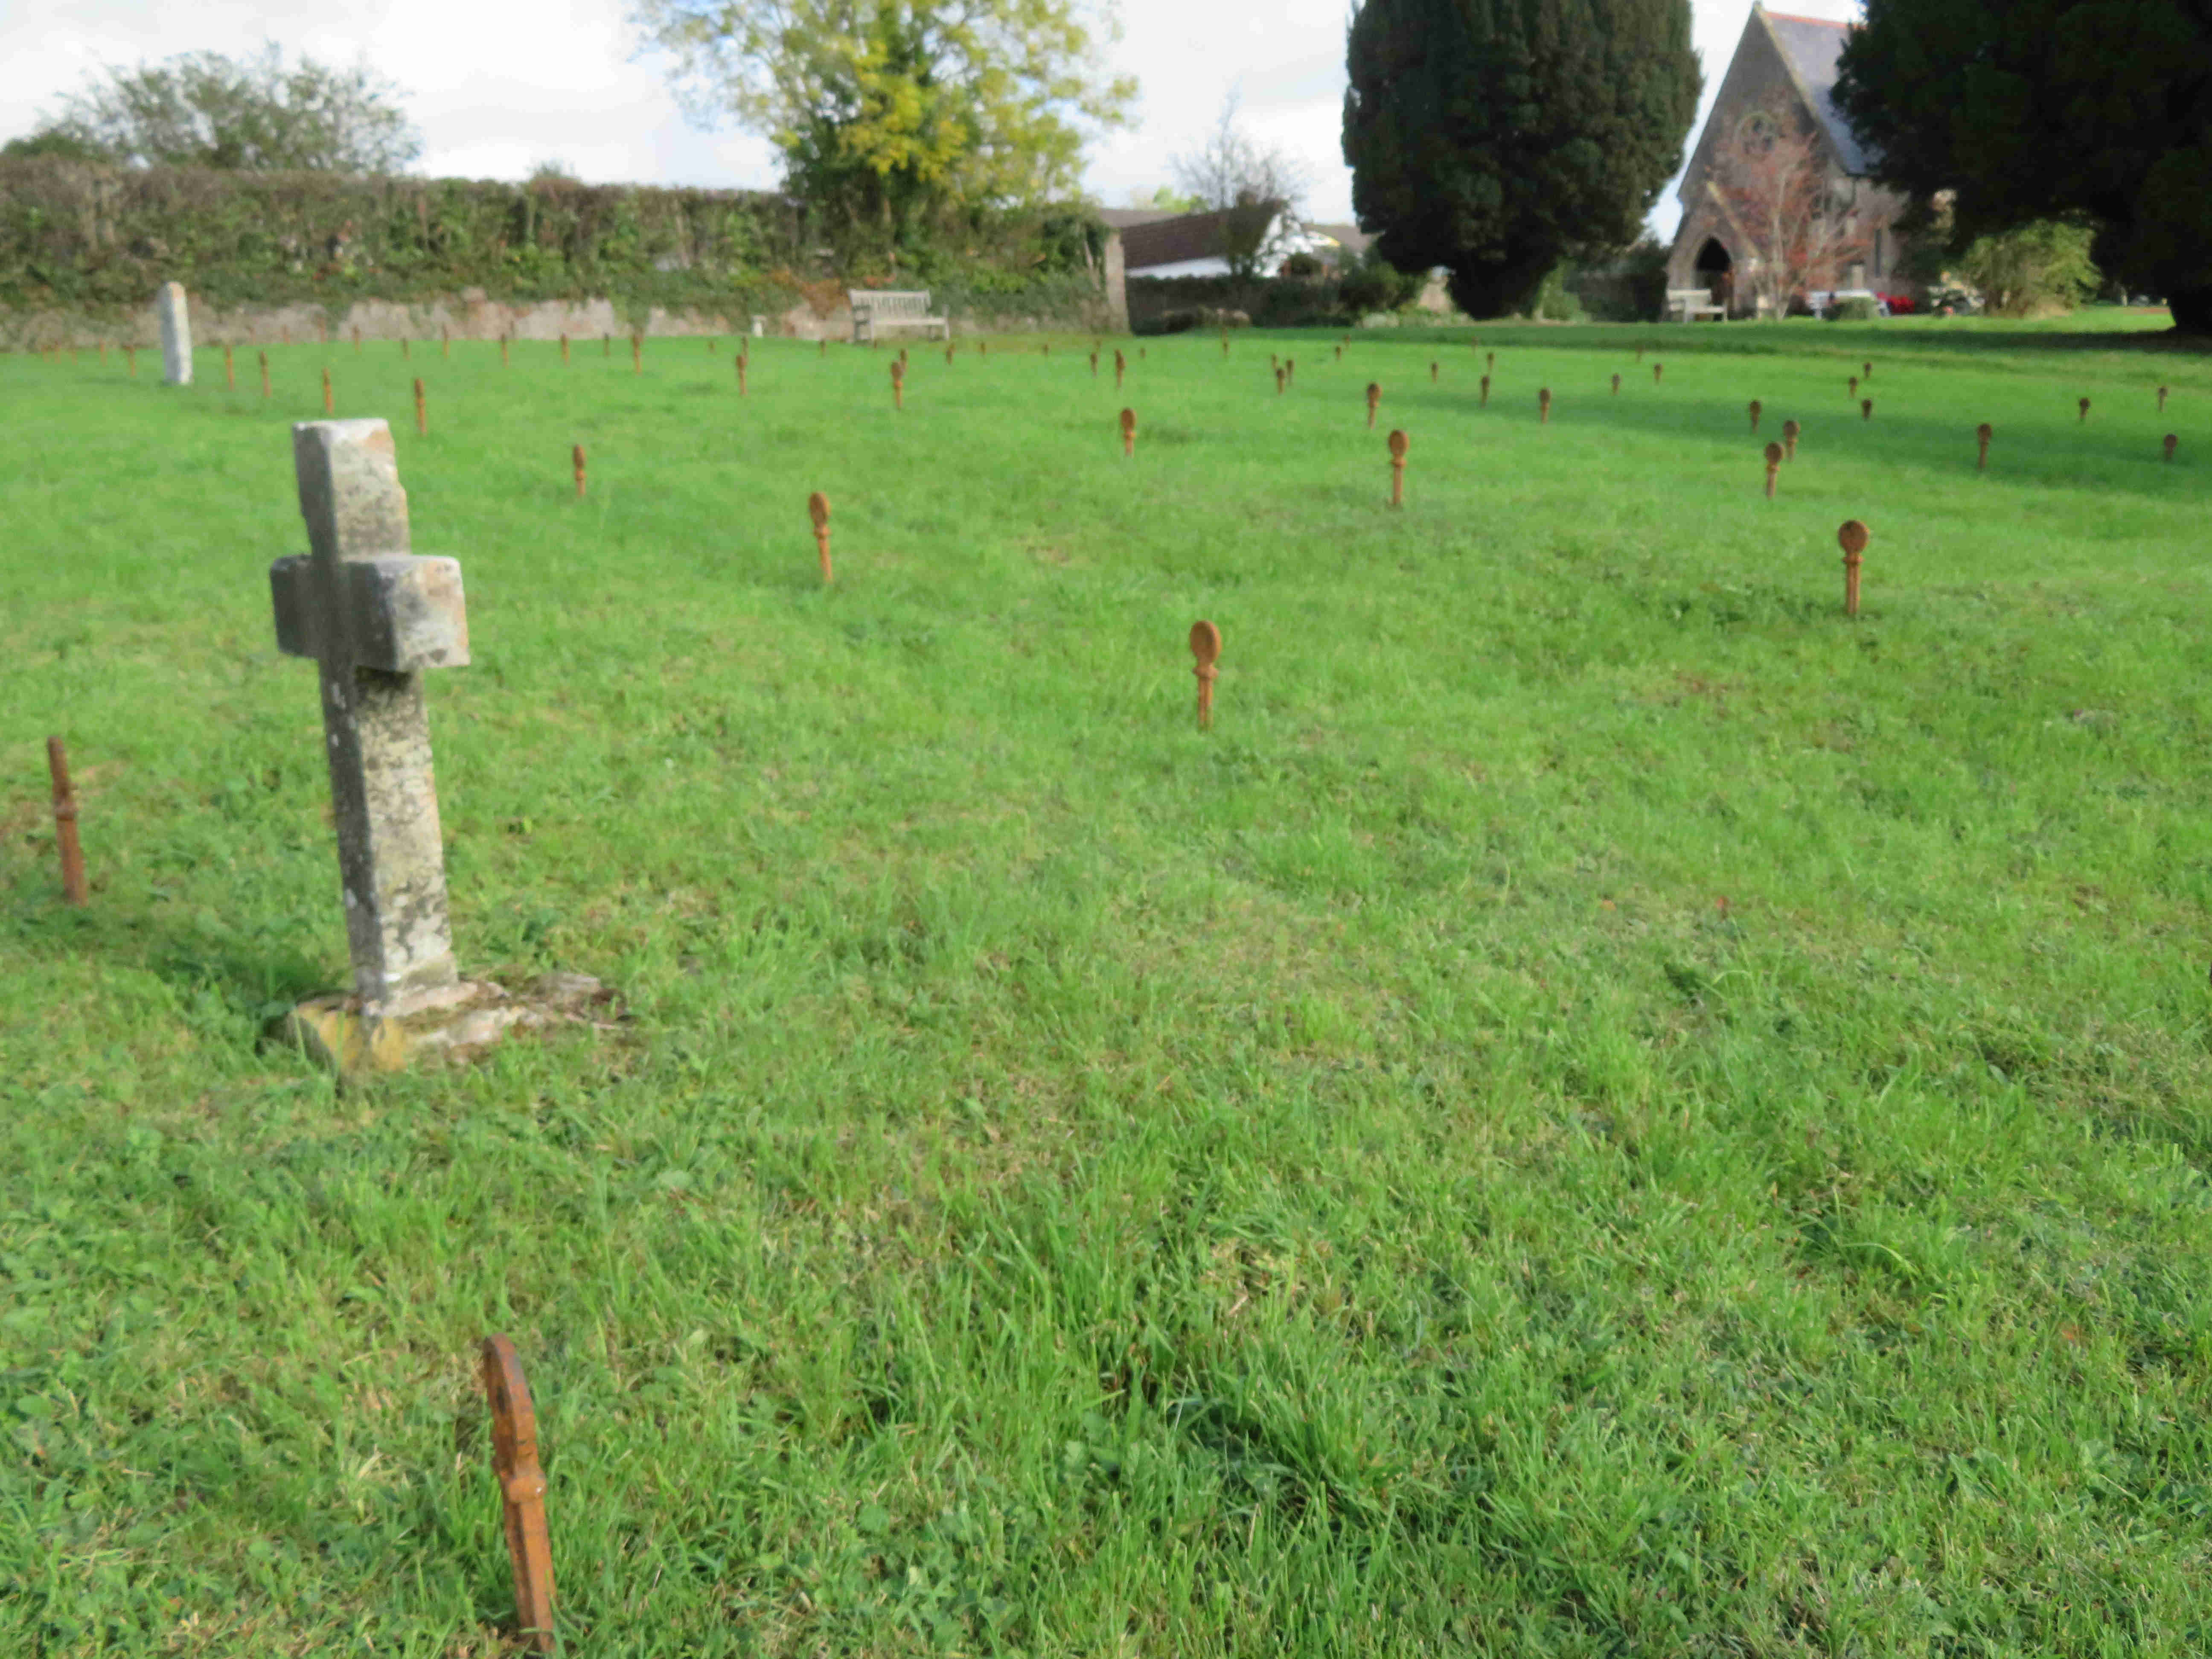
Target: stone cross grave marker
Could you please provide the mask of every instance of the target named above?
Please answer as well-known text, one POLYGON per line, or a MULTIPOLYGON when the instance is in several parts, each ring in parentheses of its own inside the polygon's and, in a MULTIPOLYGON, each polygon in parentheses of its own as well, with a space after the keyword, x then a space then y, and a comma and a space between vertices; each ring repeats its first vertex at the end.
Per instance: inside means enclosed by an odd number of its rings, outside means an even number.
POLYGON ((1409 443, 1407 434, 1401 429, 1393 429, 1388 435, 1387 445, 1391 461, 1392 473, 1392 489, 1390 505, 1395 507, 1401 507, 1403 501, 1403 482, 1409 443))
POLYGON ((1218 677, 1217 663, 1222 650, 1222 636, 1216 624, 1203 619, 1194 623, 1189 634, 1189 645, 1195 661, 1194 672, 1198 683, 1197 706, 1198 724, 1203 728, 1210 728, 1214 682, 1218 677))
POLYGON ((270 574, 279 649, 318 662, 355 992, 363 1004, 390 1014, 424 1003, 457 986, 422 672, 470 662, 459 562, 411 553, 405 492, 399 483, 392 434, 382 419, 299 422, 293 429, 297 489, 312 551, 276 560, 270 574))
POLYGON ((192 380, 191 341, 185 291, 181 283, 173 281, 162 285, 156 296, 165 385, 189 386, 192 380))

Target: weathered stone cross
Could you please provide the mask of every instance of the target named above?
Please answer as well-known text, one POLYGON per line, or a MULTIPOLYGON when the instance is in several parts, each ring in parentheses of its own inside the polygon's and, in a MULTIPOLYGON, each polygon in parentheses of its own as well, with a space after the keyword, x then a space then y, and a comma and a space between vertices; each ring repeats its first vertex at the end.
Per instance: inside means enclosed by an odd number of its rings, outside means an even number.
POLYGON ((468 641, 460 565, 455 558, 414 556, 392 439, 383 419, 303 422, 292 428, 298 494, 313 551, 276 560, 270 568, 278 646, 284 653, 317 660, 356 994, 368 1008, 398 1013, 456 985, 438 808, 422 678, 423 669, 467 665, 468 641))

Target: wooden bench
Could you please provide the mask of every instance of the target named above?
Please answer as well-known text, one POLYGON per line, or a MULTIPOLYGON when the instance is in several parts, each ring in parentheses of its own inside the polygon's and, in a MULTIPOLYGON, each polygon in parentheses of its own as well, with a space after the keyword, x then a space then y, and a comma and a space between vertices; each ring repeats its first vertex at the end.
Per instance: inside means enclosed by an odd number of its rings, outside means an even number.
POLYGON ((1709 316, 1717 319, 1724 319, 1726 313, 1725 307, 1713 302, 1709 290, 1700 288, 1667 290, 1667 309, 1670 315, 1679 314, 1679 320, 1688 323, 1699 317, 1709 316))
POLYGON ((853 316, 854 343, 872 343, 879 328, 915 327, 936 331, 940 337, 949 339, 949 321, 945 316, 929 316, 930 294, 926 291, 848 290, 848 301, 853 316))

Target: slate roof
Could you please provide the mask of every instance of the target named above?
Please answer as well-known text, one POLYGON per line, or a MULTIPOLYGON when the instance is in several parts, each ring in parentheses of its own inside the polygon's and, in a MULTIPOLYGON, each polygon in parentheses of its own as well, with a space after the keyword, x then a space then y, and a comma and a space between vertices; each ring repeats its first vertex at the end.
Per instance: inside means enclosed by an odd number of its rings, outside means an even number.
POLYGON ((1845 23, 1771 12, 1764 14, 1769 30, 1810 99, 1847 172, 1856 177, 1869 172, 1869 161, 1849 124, 1832 100, 1841 54, 1851 26, 1845 23))
POLYGON ((1179 216, 1128 227, 1121 231, 1126 267, 1132 273, 1155 267, 1224 256, 1227 246, 1224 231, 1231 215, 1224 210, 1179 216))

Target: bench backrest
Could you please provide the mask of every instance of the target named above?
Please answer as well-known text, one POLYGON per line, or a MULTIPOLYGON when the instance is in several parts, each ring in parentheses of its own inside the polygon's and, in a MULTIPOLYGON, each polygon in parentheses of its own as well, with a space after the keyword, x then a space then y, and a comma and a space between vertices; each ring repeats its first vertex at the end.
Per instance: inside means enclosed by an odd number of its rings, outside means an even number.
POLYGON ((883 317, 927 316, 931 295, 928 291, 848 290, 848 302, 856 313, 864 312, 883 317))
POLYGON ((1670 302, 1686 300, 1702 302, 1710 301, 1711 297, 1710 290, 1705 288, 1672 289, 1667 290, 1667 297, 1670 302))

